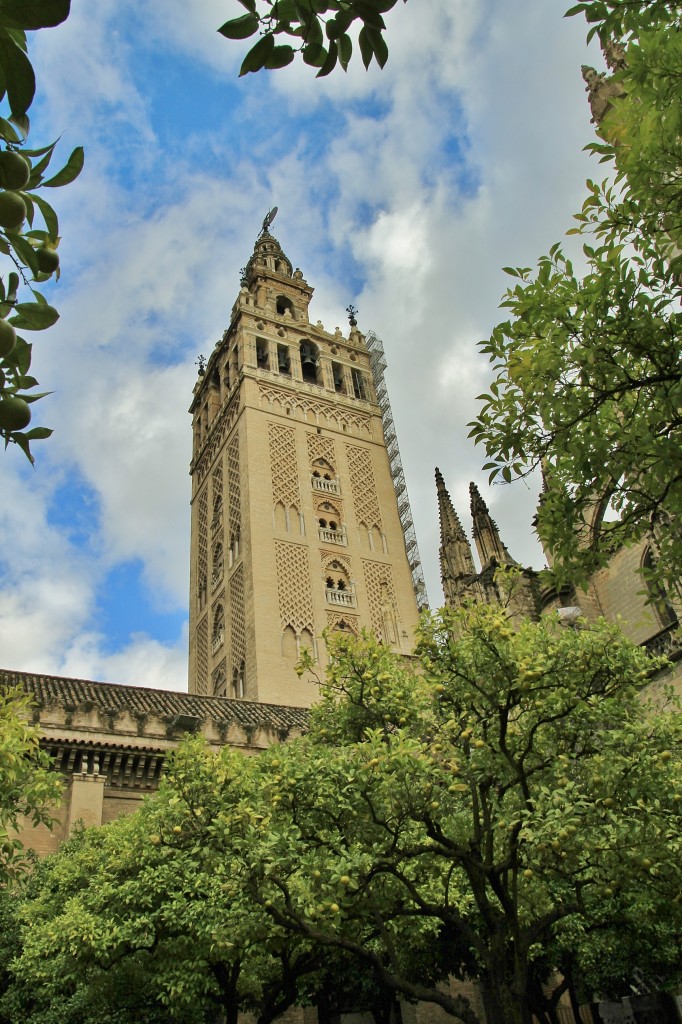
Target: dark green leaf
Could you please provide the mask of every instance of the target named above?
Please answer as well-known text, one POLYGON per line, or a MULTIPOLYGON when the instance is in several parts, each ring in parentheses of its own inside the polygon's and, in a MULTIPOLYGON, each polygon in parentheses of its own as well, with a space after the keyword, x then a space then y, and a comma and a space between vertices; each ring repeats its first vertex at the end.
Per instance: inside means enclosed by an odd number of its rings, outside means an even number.
POLYGON ((7 90, 7 95, 13 117, 20 117, 26 113, 32 102, 35 92, 35 76, 30 62, 27 56, 7 30, 0 28, 0 65, 2 69, 7 90))
POLYGON ((352 39, 345 33, 338 41, 339 57, 339 62, 345 72, 352 55, 352 39))
POLYGON ((249 11, 254 14, 256 13, 256 5, 255 0, 239 0, 240 3, 249 11))
POLYGON ((372 48, 374 56, 380 68, 383 68, 388 58, 388 48, 380 31, 369 27, 365 27, 368 39, 372 48))
POLYGON ((327 57, 327 51, 325 47, 320 44, 312 43, 305 46, 302 51, 303 60, 307 65, 314 67, 322 67, 327 57))
POLYGON ((42 427, 34 427, 30 431, 24 432, 24 436, 29 440, 34 440, 45 439, 51 436, 53 432, 53 429, 42 427))
POLYGON ((70 0, 0 0, 0 22, 9 28, 25 30, 35 30, 43 28, 54 27, 64 21, 68 17, 70 9, 70 0))
POLYGON ((242 39, 247 38, 254 34, 258 29, 260 22, 258 16, 254 13, 248 13, 225 23, 218 29, 218 33, 229 39, 242 39))
POLYGON ((337 46, 336 42, 331 42, 326 60, 318 72, 317 77, 324 77, 331 73, 337 62, 337 46))
POLYGON ((10 120, 19 130, 23 139, 26 139, 30 130, 30 121, 28 115, 25 114, 20 116, 11 116, 10 120))
POLYGON ((68 184, 77 178, 81 171, 84 163, 84 152, 83 147, 76 147, 69 158, 65 166, 57 174, 47 181, 43 182, 43 187, 58 187, 68 184))
POLYGON ((21 152, 25 155, 31 157, 38 157, 53 151, 59 141, 60 137, 52 143, 43 147, 36 149, 22 149, 21 152))
POLYGON ((290 64, 294 59, 294 48, 288 45, 281 45, 274 47, 265 64, 265 68, 272 70, 281 68, 290 64))
POLYGON ((251 72, 256 72, 264 67, 267 60, 275 45, 274 38, 271 34, 267 34, 248 52, 240 68, 239 77, 251 72))
POLYGON ((363 27, 359 34, 359 43, 362 59, 365 69, 368 69, 374 53, 371 41, 370 41, 367 28, 363 27))
POLYGON ((385 28, 385 22, 375 5, 361 0, 355 0, 353 5, 354 9, 362 19, 366 26, 372 27, 376 29, 381 30, 385 28))

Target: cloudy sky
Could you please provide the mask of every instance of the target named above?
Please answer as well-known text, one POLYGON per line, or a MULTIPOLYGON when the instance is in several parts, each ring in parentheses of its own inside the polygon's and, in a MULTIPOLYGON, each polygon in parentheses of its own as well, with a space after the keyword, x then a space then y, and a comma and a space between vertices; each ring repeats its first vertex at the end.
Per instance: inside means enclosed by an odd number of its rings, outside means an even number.
POLYGON ((235 0, 72 0, 72 14, 63 27, 31 35, 30 45, 40 90, 32 111, 32 145, 44 144, 61 133, 60 154, 84 144, 87 166, 76 183, 51 195, 60 216, 63 279, 47 292, 62 315, 57 327, 35 336, 34 375, 55 394, 36 405, 34 423, 55 427, 52 439, 35 444, 35 471, 14 448, 1 456, 0 659, 4 667, 181 689, 186 687, 191 420, 187 414, 199 352, 208 354, 222 333, 264 214, 275 204, 280 210, 272 231, 316 290, 310 315, 329 330, 346 325, 345 308, 352 301, 359 308, 359 326, 382 337, 389 365, 387 377, 431 604, 441 603, 433 466, 439 465, 467 529, 469 479, 479 482, 513 556, 527 564, 543 564, 529 527, 536 495, 523 484, 487 490, 483 455, 465 437, 490 373, 475 346, 503 316, 497 307, 507 283, 502 265, 530 265, 565 233, 582 201, 585 177, 600 173, 581 151, 592 136, 580 65, 600 60, 585 48, 585 22, 562 18, 567 0, 411 0, 388 15, 390 59, 383 72, 356 64, 321 81, 305 66, 236 78, 246 46, 217 36, 218 25, 243 11, 235 0))

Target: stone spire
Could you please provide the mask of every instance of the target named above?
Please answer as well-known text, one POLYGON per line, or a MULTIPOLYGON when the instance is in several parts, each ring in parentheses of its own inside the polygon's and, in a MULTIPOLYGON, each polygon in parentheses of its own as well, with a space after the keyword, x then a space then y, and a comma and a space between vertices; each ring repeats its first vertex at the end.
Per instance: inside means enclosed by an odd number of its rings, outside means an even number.
POLYGON ((491 517, 486 504, 481 495, 475 483, 470 483, 471 513, 473 521, 473 534, 483 570, 487 567, 493 559, 500 565, 514 565, 518 564, 511 556, 500 538, 498 527, 491 517))
POLYGON ((445 605, 457 607, 476 574, 470 545, 453 506, 440 471, 437 467, 435 473, 437 490, 440 526, 440 552, 441 574, 445 605))

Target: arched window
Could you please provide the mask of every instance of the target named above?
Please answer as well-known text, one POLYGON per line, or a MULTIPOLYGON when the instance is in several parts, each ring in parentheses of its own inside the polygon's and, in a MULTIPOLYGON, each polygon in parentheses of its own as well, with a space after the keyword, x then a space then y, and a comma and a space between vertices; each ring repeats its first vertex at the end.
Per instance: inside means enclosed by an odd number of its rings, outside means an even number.
POLYGON ((298 659, 299 655, 296 634, 292 626, 288 625, 283 632, 281 640, 281 650, 283 658, 294 664, 298 659))
POLYGON ((652 576, 656 570, 656 562, 651 548, 647 546, 642 559, 642 574, 645 582, 649 603, 662 630, 678 624, 678 618, 661 583, 652 576))
POLYGON ((305 382, 316 384, 321 383, 320 376, 319 350, 314 343, 307 341, 302 341, 299 346, 302 378, 305 382))
POLYGON ((286 296, 280 295, 276 297, 276 311, 279 316, 289 316, 294 320, 294 308, 292 300, 286 296))
POLYGON ((215 652, 221 646, 224 641, 225 629, 224 608, 222 603, 218 603, 215 608, 213 615, 212 638, 212 651, 215 652))

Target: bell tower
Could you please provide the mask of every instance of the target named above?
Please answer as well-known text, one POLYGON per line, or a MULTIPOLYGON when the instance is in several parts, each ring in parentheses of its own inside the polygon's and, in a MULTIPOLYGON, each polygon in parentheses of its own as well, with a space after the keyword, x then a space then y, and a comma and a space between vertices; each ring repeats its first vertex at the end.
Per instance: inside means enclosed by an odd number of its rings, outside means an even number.
POLYGON ((418 613, 412 578, 365 338, 352 317, 348 335, 309 322, 309 307, 313 291, 268 230, 272 217, 266 220, 246 267, 227 329, 199 373, 190 410, 193 418, 189 692, 305 707, 317 697, 312 683, 298 677, 293 669, 305 646, 323 671, 326 658, 322 631, 337 630, 354 634, 367 627, 394 650, 410 654, 418 613))

